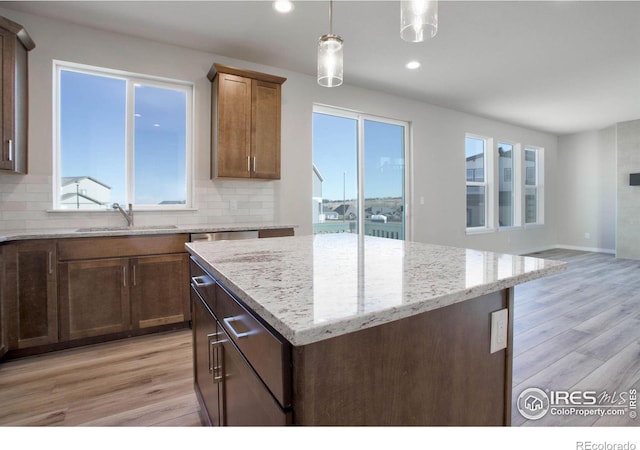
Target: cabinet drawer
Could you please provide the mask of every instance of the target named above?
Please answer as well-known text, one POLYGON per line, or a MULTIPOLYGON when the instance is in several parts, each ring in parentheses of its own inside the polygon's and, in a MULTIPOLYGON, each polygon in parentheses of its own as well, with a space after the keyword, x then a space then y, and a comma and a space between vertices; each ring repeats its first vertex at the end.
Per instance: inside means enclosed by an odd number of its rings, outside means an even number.
POLYGON ((64 261, 68 260, 89 259, 122 257, 148 255, 179 253, 185 252, 184 244, 189 240, 189 234, 173 234, 169 235, 143 236, 126 236, 91 238, 61 239, 58 243, 58 252, 59 260, 64 261))
POLYGON ((196 291, 212 311, 216 310, 215 280, 196 262, 191 257, 190 264, 190 281, 192 289, 196 291))
POLYGON ((241 351, 246 359, 271 391, 282 407, 288 407, 291 403, 291 351, 289 343, 282 338, 275 335, 229 293, 220 284, 216 283, 216 298, 217 306, 213 311, 231 339, 241 351))

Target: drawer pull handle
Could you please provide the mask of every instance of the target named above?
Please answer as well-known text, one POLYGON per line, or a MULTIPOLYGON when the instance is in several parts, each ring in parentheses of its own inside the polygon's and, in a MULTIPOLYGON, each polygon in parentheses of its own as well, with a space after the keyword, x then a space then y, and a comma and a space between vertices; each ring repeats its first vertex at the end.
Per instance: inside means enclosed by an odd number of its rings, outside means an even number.
POLYGON ((213 280, 206 276, 198 276, 196 277, 192 277, 192 284, 197 288, 201 288, 209 286, 213 284, 213 280))
POLYGON ((231 332, 237 339, 241 339, 249 336, 256 333, 251 330, 244 332, 238 332, 233 325, 234 322, 241 322, 244 326, 244 323, 241 316, 231 316, 233 317, 224 318, 223 321, 228 328, 231 332))

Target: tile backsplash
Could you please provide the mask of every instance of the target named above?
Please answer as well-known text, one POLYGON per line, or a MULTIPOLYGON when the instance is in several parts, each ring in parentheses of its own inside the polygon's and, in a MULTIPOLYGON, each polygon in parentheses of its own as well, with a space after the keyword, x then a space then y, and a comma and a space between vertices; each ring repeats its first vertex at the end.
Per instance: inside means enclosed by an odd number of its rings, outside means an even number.
MULTIPOLYGON (((274 181, 208 180, 196 180, 194 188, 194 208, 186 211, 165 210, 161 211, 136 211, 134 205, 135 217, 135 225, 185 225, 251 223, 273 223, 275 214, 274 181)), ((127 225, 123 217, 116 211, 86 211, 82 212, 64 211, 52 211, 52 180, 51 176, 0 174, 0 230, 70 229, 74 228, 127 225)))

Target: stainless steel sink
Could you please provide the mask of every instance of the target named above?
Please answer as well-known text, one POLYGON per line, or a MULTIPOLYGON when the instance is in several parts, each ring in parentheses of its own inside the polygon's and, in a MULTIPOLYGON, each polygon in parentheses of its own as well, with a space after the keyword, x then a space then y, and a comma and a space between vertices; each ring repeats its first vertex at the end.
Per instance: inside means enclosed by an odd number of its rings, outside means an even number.
POLYGON ((166 230, 177 229, 177 225, 153 225, 149 226, 135 226, 131 227, 125 226, 101 227, 95 227, 81 228, 76 230, 76 232, 101 232, 118 231, 122 231, 155 230, 166 230))

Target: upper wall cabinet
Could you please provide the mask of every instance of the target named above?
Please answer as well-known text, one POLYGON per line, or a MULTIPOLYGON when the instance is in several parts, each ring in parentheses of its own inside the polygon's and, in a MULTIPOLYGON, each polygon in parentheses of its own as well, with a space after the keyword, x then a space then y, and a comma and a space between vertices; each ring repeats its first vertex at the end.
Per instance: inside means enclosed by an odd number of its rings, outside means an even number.
POLYGON ((0 84, 2 91, 0 102, 0 112, 2 125, 0 129, 0 173, 27 173, 28 160, 27 156, 28 106, 28 59, 27 52, 34 48, 35 44, 22 26, 4 17, 0 17, 0 40, 1 56, 0 84))
POLYGON ((286 78, 214 64, 207 75, 212 84, 212 133, 211 177, 270 179, 280 179, 281 94, 281 85, 285 82, 286 78))

